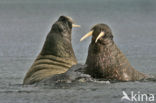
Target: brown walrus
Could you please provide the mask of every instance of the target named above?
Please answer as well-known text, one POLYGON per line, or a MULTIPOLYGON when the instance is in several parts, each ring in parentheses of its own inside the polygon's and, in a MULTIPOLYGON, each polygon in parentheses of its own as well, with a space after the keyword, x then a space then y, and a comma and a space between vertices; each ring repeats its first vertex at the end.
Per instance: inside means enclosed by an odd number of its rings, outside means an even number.
POLYGON ((54 23, 50 31, 47 36, 46 40, 42 49, 42 50, 36 59, 27 73, 24 79, 23 84, 32 84, 38 82, 51 76, 56 74, 60 74, 65 72, 73 65, 77 64, 77 62, 72 46, 71 41, 71 37, 72 27, 79 27, 79 25, 75 25, 70 17, 62 16, 60 16, 58 20, 54 23))
POLYGON ((101 78, 109 80, 129 81, 132 81, 144 79, 147 77, 145 74, 139 72, 132 67, 129 62, 125 56, 116 45, 113 40, 113 37, 112 32, 109 26, 105 24, 96 24, 91 30, 91 31, 81 38, 80 42, 81 41, 88 37, 92 35, 92 39, 89 47, 87 61, 86 59, 86 63, 88 66, 84 69, 86 69, 85 72, 95 78, 101 78))

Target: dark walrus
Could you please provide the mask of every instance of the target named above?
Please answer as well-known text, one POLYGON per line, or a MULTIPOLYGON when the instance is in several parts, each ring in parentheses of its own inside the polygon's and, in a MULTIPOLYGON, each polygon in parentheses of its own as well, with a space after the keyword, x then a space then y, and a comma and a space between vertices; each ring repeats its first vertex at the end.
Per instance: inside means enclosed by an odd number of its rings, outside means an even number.
POLYGON ((72 27, 77 27, 80 25, 75 25, 70 17, 62 16, 60 16, 58 20, 53 24, 52 28, 47 36, 46 40, 42 49, 42 50, 36 59, 27 73, 24 79, 23 84, 32 84, 38 82, 51 76, 56 74, 60 74, 65 72, 73 65, 77 64, 77 61, 75 56, 74 53, 71 42, 71 37, 72 27))
POLYGON ((87 60, 86 61, 87 66, 86 71, 86 73, 91 75, 92 77, 97 78, 101 78, 109 80, 129 81, 132 81, 144 79, 147 77, 145 74, 139 72, 132 67, 129 62, 125 56, 116 45, 113 40, 113 37, 112 32, 108 25, 104 24, 96 24, 91 30, 91 31, 81 38, 80 42, 81 41, 86 38, 92 35, 92 39, 89 47, 87 60))

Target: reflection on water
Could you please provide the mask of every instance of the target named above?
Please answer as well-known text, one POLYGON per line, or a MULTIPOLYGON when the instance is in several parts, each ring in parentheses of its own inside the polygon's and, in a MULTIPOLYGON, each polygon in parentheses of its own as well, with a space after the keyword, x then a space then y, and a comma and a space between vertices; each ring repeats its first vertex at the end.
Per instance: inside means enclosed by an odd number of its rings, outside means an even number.
POLYGON ((74 28, 72 36, 73 47, 75 51, 77 58, 80 63, 84 63, 87 55, 90 39, 86 39, 84 42, 79 42, 79 40, 84 34, 88 32, 93 25, 99 23, 105 23, 109 25, 112 29, 114 36, 115 42, 128 58, 132 65, 138 70, 145 73, 156 75, 156 41, 156 29, 155 31, 156 24, 155 20, 156 16, 156 1, 152 0, 117 0, 89 0, 84 1, 82 0, 73 1, 75 0, 58 1, 56 0, 37 0, 32 1, 30 0, 0 0, 0 69, 0 103, 10 103, 14 102, 19 103, 24 103, 36 101, 36 103, 51 102, 57 102, 55 103, 64 102, 79 102, 83 103, 88 102, 96 102, 103 103, 105 102, 120 103, 120 99, 122 95, 122 90, 129 91, 140 91, 144 93, 156 93, 156 86, 155 82, 134 82, 106 84, 92 83, 70 84, 66 87, 62 88, 48 88, 29 86, 24 86, 20 85, 23 79, 26 72, 33 62, 33 61, 40 51, 44 42, 45 38, 51 27, 51 26, 57 19, 61 15, 66 15, 70 16, 74 19, 76 23, 81 25, 81 28, 74 28))

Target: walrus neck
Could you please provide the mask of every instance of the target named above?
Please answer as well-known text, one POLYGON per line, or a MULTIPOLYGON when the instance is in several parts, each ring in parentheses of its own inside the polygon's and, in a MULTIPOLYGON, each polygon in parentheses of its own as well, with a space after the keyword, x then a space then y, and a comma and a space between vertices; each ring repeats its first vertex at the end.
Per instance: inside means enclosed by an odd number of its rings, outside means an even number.
POLYGON ((67 42, 71 43, 71 35, 69 35, 67 34, 71 34, 71 30, 67 31, 65 31, 61 32, 64 38, 67 42), (66 34, 68 35, 65 35, 66 34))
POLYGON ((50 55, 66 58, 75 58, 73 59, 77 58, 75 57, 71 42, 71 40, 69 38, 63 37, 59 35, 55 34, 57 35, 53 35, 49 34, 47 37, 41 52, 40 55, 50 55))
MULTIPOLYGON (((108 39, 104 41, 101 41, 101 44, 100 41, 96 44, 94 43, 93 45, 92 43, 90 44, 87 58, 86 63, 89 66, 86 69, 86 73, 92 75, 93 77, 102 78, 100 77, 105 75, 100 74, 101 72, 99 68, 108 68, 106 67, 111 65, 112 64, 108 61, 111 59, 111 55, 116 55, 117 53, 115 49, 116 49, 116 46, 113 40, 109 39, 108 39)), ((104 71, 106 70, 104 69, 103 69, 104 71)))

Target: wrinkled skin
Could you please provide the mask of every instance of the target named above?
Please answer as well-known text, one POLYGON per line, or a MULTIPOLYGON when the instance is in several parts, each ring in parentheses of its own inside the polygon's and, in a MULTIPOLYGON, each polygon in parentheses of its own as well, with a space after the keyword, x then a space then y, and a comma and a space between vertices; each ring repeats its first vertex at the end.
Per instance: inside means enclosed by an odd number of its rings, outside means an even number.
POLYGON ((125 56, 116 45, 113 40, 113 37, 111 29, 105 24, 97 24, 90 30, 93 30, 94 31, 92 35, 92 40, 89 46, 88 54, 86 62, 87 66, 86 71, 85 73, 90 74, 92 77, 97 78, 102 78, 108 80, 113 80, 126 81, 130 81, 141 80, 146 78, 148 77, 144 74, 139 72, 132 67, 129 62, 125 56), (100 33, 102 31, 106 32, 104 33, 106 34, 102 37, 95 43, 95 41, 97 37, 100 33))
POLYGON ((24 79, 23 84, 31 84, 36 83, 40 81, 56 74, 60 74, 65 72, 73 65, 77 64, 77 61, 72 47, 71 40, 72 25, 73 21, 69 18, 65 16, 61 16, 53 25, 47 37, 41 52, 40 53, 36 59, 27 73, 24 79))

